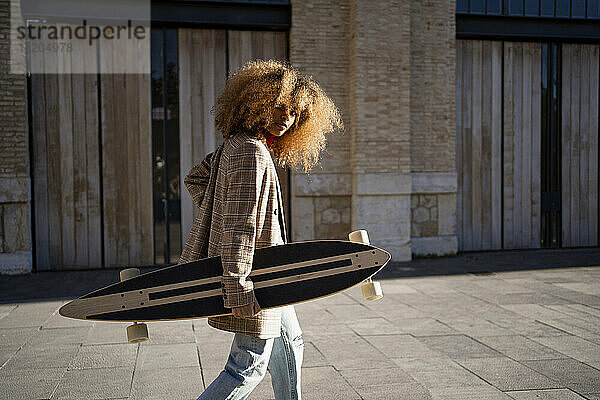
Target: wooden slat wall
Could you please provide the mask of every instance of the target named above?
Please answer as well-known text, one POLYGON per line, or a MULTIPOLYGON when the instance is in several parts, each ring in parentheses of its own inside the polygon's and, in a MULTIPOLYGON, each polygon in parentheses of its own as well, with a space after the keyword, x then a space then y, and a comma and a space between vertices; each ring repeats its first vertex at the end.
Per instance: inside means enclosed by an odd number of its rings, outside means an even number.
POLYGON ((540 248, 541 236, 541 107, 541 43, 505 42, 504 47, 504 185, 504 248, 540 248))
POLYGON ((102 266, 101 241, 100 201, 97 102, 97 80, 95 74, 70 73, 73 66, 88 65, 96 65, 96 47, 79 45, 76 40, 73 45, 78 47, 71 52, 45 52, 44 56, 32 56, 32 63, 36 64, 35 70, 44 71, 44 74, 32 74, 33 182, 34 188, 36 264, 38 271, 78 268, 98 268, 102 266))
MULTIPOLYGON (((152 265, 153 261, 152 171, 151 120, 150 98, 151 94, 150 74, 135 74, 107 73, 102 75, 101 83, 102 107, 102 161, 105 267, 112 267, 152 265)), ((150 63, 149 48, 140 41, 102 41, 100 51, 101 71, 114 71, 118 65, 123 66, 127 63, 150 63)))
POLYGON ((457 209, 459 244, 459 250, 499 249, 502 245, 501 240, 501 156, 502 58, 502 42, 485 41, 457 40, 457 154, 458 180, 457 209))
POLYGON ((563 44, 562 49, 562 135, 561 139, 562 153, 562 209, 562 247, 598 246, 598 106, 600 45, 576 44, 563 44))
POLYGON ((214 116, 209 112, 218 95, 223 90, 227 74, 226 53, 226 30, 221 30, 178 29, 179 63, 180 152, 181 202, 181 217, 182 243, 185 243, 197 211, 183 182, 184 178, 192 167, 203 160, 205 155, 215 150, 218 145, 223 141, 222 135, 214 129, 214 116))
MULTIPOLYGON (((193 166, 201 161, 206 154, 214 150, 223 140, 221 134, 214 129, 214 117, 209 111, 223 88, 228 74, 227 67, 228 63, 230 74, 235 72, 248 61, 255 59, 287 59, 287 38, 285 33, 277 32, 206 30, 190 29, 178 29, 179 40, 180 138, 181 157, 180 161, 182 196, 181 201, 182 235, 184 244, 197 211, 183 183, 185 176, 193 166), (228 51, 229 59, 225 59, 228 51)), ((289 186, 286 172, 277 168, 285 202, 289 186)), ((289 208, 286 203, 286 220, 289 221, 289 208)))

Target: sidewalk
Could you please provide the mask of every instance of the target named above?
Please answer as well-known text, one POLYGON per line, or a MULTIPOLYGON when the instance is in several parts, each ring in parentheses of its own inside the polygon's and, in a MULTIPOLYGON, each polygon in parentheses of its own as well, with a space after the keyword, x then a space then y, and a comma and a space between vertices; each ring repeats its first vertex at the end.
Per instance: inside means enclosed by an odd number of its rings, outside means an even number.
MULTIPOLYGON (((422 259, 388 265, 379 277, 386 297, 378 302, 365 302, 360 295, 360 288, 296 306, 305 339, 305 359, 302 371, 304 399, 455 399, 459 400, 600 399, 600 248, 581 250, 529 251, 472 253, 437 259, 422 259)), ((209 328, 205 320, 149 323, 150 341, 135 345, 126 343, 125 324, 78 321, 60 317, 56 311, 64 302, 119 279, 117 270, 41 273, 24 276, 0 276, 0 399, 195 399, 223 368, 233 335, 209 328)), ((254 392, 250 399, 274 399, 268 376, 254 392)))

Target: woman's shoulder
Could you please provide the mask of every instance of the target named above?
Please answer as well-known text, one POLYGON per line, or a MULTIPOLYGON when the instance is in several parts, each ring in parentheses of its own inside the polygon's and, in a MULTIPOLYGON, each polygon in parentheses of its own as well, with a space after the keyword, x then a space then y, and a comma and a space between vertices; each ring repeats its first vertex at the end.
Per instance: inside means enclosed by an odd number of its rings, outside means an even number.
POLYGON ((227 156, 248 156, 252 155, 262 157, 270 157, 270 154, 264 143, 257 137, 244 133, 239 133, 241 134, 234 135, 226 139, 227 156))

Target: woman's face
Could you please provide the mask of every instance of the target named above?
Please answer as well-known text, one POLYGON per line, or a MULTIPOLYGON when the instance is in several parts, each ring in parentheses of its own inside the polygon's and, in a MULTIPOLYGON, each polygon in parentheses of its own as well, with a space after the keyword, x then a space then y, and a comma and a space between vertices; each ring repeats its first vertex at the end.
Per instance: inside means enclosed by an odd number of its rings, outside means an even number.
POLYGON ((268 132, 275 136, 279 137, 288 131, 290 127, 294 124, 296 117, 296 112, 292 109, 286 108, 282 106, 278 106, 273 111, 271 124, 266 128, 268 132))

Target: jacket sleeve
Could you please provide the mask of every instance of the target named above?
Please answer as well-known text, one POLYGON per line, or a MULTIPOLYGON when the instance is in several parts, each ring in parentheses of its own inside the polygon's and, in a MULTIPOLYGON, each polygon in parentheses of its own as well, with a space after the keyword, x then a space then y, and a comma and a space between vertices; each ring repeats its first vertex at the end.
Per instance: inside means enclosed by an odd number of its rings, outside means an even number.
POLYGON ((247 277, 251 271, 257 232, 257 221, 258 205, 261 193, 269 155, 262 151, 257 143, 247 142, 240 147, 236 153, 230 156, 227 171, 227 197, 223 217, 223 226, 221 259, 223 267, 223 290, 224 306, 229 308, 242 306, 254 302, 253 282, 247 277))
POLYGON ((213 152, 206 155, 206 156, 200 164, 194 166, 189 172, 184 179, 184 183, 193 200, 194 204, 199 208, 202 202, 206 188, 209 182, 212 157, 214 153, 213 152))

